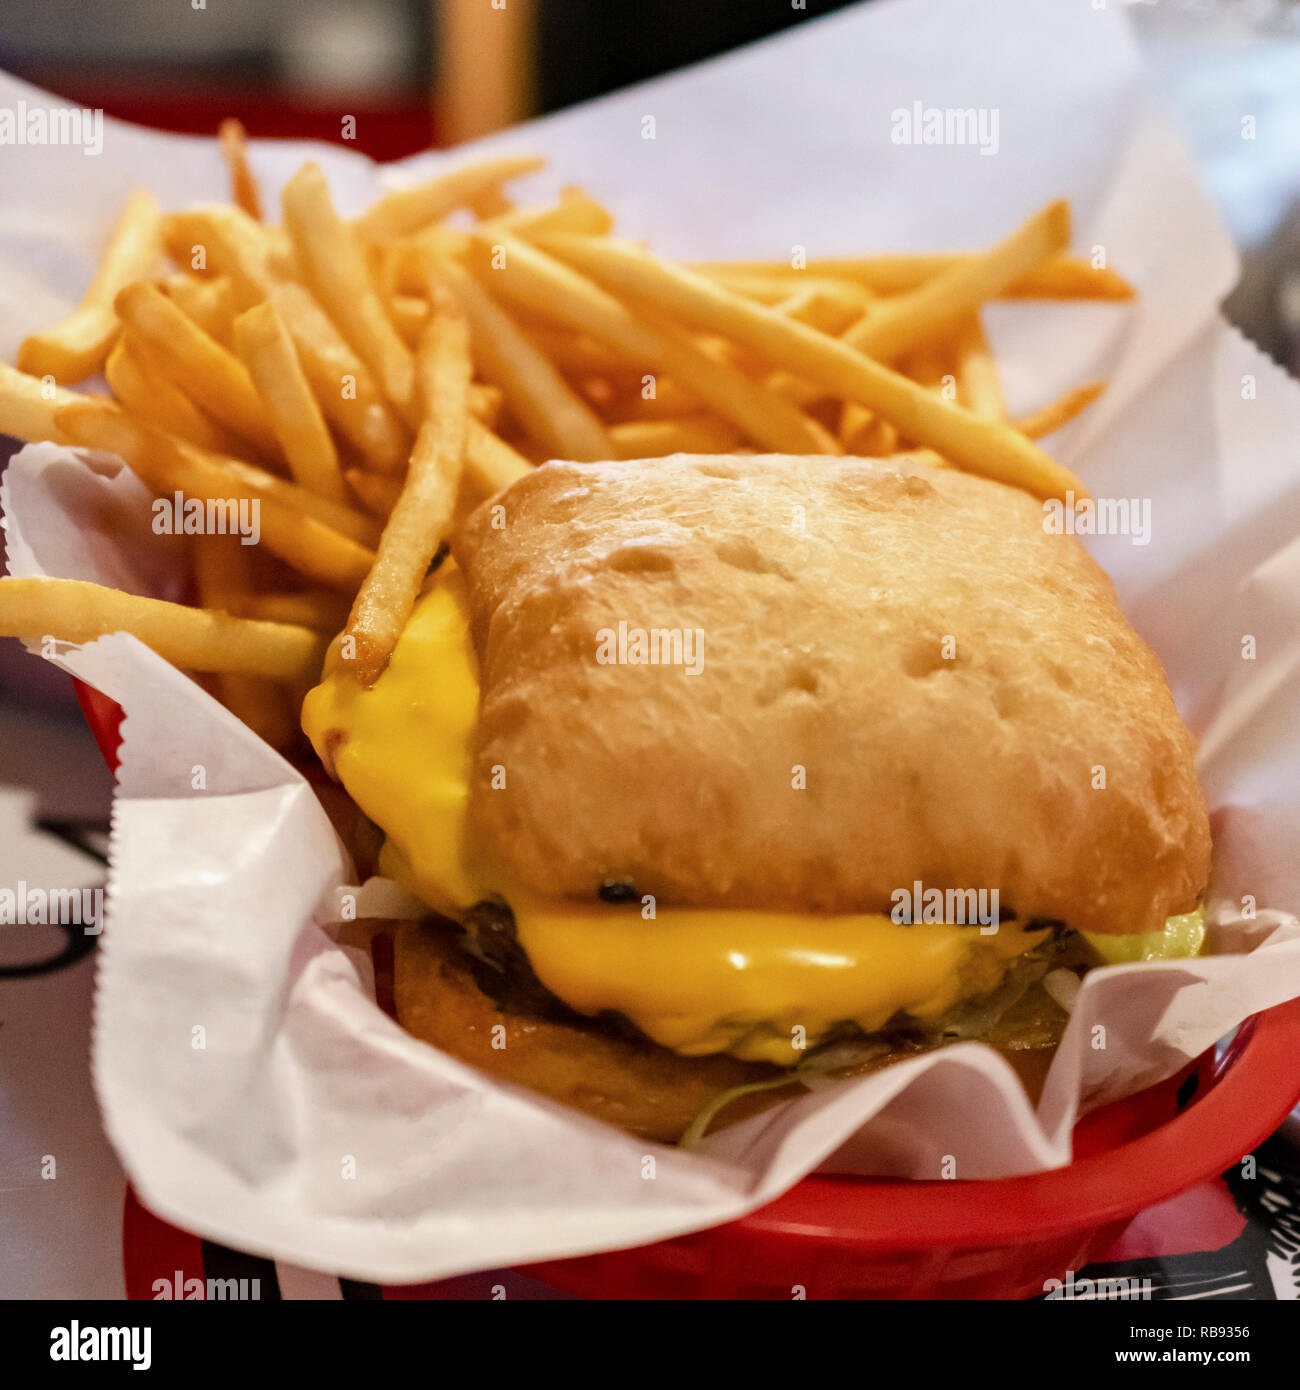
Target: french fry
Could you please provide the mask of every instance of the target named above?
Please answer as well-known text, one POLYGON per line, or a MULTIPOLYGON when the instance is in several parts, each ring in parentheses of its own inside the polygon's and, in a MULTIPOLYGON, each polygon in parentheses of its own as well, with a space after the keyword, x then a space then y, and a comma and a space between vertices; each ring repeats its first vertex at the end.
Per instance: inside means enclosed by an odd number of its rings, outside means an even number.
POLYGON ((239 310, 232 278, 223 275, 204 278, 188 273, 182 272, 168 277, 162 284, 168 297, 208 335, 227 348, 233 344, 233 324, 239 310))
POLYGON ((671 312, 703 329, 722 333, 768 357, 773 364, 825 385, 833 394, 862 404, 893 424, 908 439, 932 448, 961 467, 1023 488, 1041 497, 1087 496, 1083 483, 1016 431, 999 422, 982 420, 956 405, 937 398, 922 387, 839 341, 729 292, 701 275, 666 263, 635 247, 583 238, 551 238, 547 245, 564 259, 607 286, 654 305, 657 312, 671 312))
POLYGON ((395 190, 383 195, 352 223, 352 229, 362 241, 386 241, 408 236, 460 207, 468 206, 474 199, 506 182, 543 168, 544 160, 535 157, 504 156, 457 168, 411 188, 395 190))
POLYGON ((417 345, 427 321, 429 309, 427 301, 415 296, 404 294, 393 294, 387 301, 389 313, 395 328, 407 346, 413 349, 417 345))
POLYGON ((380 532, 372 519, 345 501, 341 502, 322 496, 237 457, 213 453, 180 443, 180 451, 190 462, 209 469, 217 469, 236 486, 252 490, 320 522, 330 529, 370 550, 377 544, 380 532))
MULTIPOLYGON (((790 295, 792 283, 788 277, 748 273, 741 271, 718 271, 712 277, 735 293, 768 305, 776 305, 790 295)), ((867 288, 848 279, 808 274, 795 282, 802 289, 815 291, 826 300, 836 305, 845 313, 856 311, 859 315, 873 303, 873 296, 867 288)))
POLYGON ((470 200, 468 205, 474 216, 480 220, 486 220, 501 217, 514 210, 515 205, 497 185, 486 189, 470 200))
POLYGON ((608 211, 581 188, 565 187, 558 202, 544 208, 517 208, 491 220, 493 229, 510 232, 525 237, 555 233, 583 235, 608 235, 612 230, 615 221, 608 211))
MULTIPOLYGON (((714 279, 737 275, 759 275, 798 281, 809 275, 854 281, 877 295, 895 295, 911 291, 964 262, 978 259, 980 253, 948 253, 944 254, 901 254, 846 258, 819 258, 807 263, 807 269, 796 268, 786 261, 694 262, 687 268, 714 279)), ((1000 297, 1123 300, 1133 297, 1133 287, 1113 270, 1094 267, 1081 258, 1060 254, 1007 287, 1000 297)))
POLYGON ((1106 390, 1108 382, 1099 380, 1091 382, 1069 390, 1059 399, 1038 411, 1015 422, 1014 428, 1030 439, 1037 439, 1047 435, 1062 427, 1080 413, 1106 390))
MULTIPOLYGON (((733 368, 715 361, 695 346, 683 332, 651 325, 583 275, 528 243, 504 234, 493 234, 505 252, 505 265, 493 270, 492 240, 475 237, 478 254, 470 264, 480 282, 565 326, 610 344, 652 373, 659 370, 687 383, 703 405, 737 425, 747 439, 785 453, 835 453, 839 448, 831 437, 789 402, 767 392, 733 368)), ((573 243, 590 240, 574 237, 573 243)))
POLYGON ((345 651, 350 638, 354 648, 354 673, 361 684, 371 686, 385 668, 414 604, 434 556, 454 514, 464 460, 469 417, 468 394, 472 372, 469 327, 453 295, 437 283, 430 285, 433 313, 419 350, 421 389, 426 417, 417 437, 405 482, 384 528, 374 563, 356 595, 344 635, 345 651))
POLYGON ((773 306, 785 316, 827 333, 839 335, 860 316, 860 307, 821 289, 801 288, 794 293, 776 301, 773 306))
POLYGON ((419 422, 419 404, 415 397, 415 366, 412 353, 396 331, 370 279, 359 244, 335 210, 324 176, 318 164, 308 163, 301 166, 284 187, 281 198, 284 221, 307 284, 343 336, 372 371, 386 397, 413 428, 419 422))
POLYGON ((496 386, 477 381, 471 383, 468 399, 469 410, 474 417, 484 423, 489 429, 494 428, 504 404, 504 393, 496 386))
POLYGON ((337 451, 316 399, 313 395, 288 332, 272 303, 263 303, 246 310, 235 322, 236 348, 264 404, 274 432, 293 477, 302 486, 319 495, 340 502, 346 498, 337 451))
POLYGON ((466 439, 465 478, 483 498, 504 489, 524 475, 533 471, 533 466, 524 457, 478 420, 471 417, 468 422, 466 439))
MULTIPOLYGON (((287 748, 297 734, 298 726, 283 689, 267 678, 240 673, 223 672, 214 676, 217 697, 231 712, 270 745, 279 749, 287 748)), ((217 535, 194 536, 194 572, 200 607, 237 615, 251 585, 251 568, 247 562, 247 551, 236 538, 217 535)))
POLYGON ((0 583, 0 633, 38 643, 48 636, 68 643, 85 643, 117 631, 128 632, 179 668, 192 671, 234 673, 274 680, 309 680, 318 677, 326 644, 322 634, 308 628, 245 619, 141 596, 79 580, 44 578, 1 578, 0 583))
POLYGON ((898 446, 898 433, 893 425, 852 402, 846 402, 843 408, 840 424, 840 437, 847 453, 862 457, 886 457, 892 454, 898 446))
POLYGON ((779 369, 767 375, 764 382, 766 389, 785 398, 804 409, 808 409, 826 400, 828 392, 824 386, 803 379, 788 371, 779 369))
POLYGON ((670 377, 655 378, 645 387, 638 378, 624 391, 614 393, 606 410, 606 417, 614 423, 627 423, 677 418, 701 413, 699 401, 670 377))
POLYGON ((223 205, 197 208, 166 214, 162 219, 162 236, 167 253, 182 270, 201 275, 225 275, 231 280, 238 307, 245 308, 266 298, 282 276, 276 265, 275 244, 270 229, 258 223, 237 207, 223 205))
POLYGON ((423 297, 427 295, 426 260, 430 252, 440 257, 464 261, 471 243, 468 232, 438 224, 416 235, 397 242, 377 243, 384 251, 386 283, 390 294, 423 297))
MULTIPOLYGON (((325 523, 306 509, 308 504, 328 503, 256 469, 220 459, 184 445, 134 421, 111 403, 86 399, 64 407, 55 420, 72 443, 118 454, 157 496, 169 497, 176 493, 228 505, 243 497, 259 501, 260 544, 302 573, 334 588, 351 591, 368 572, 375 554, 367 547, 325 523)), ((367 528, 374 526, 370 518, 357 514, 367 528)))
POLYGON ((264 406, 243 364, 228 350, 207 335, 153 284, 138 282, 120 291, 115 304, 122 322, 143 341, 175 386, 222 424, 250 443, 262 457, 277 458, 279 451, 264 406))
POLYGON ((589 335, 550 325, 530 323, 523 329, 530 342, 564 374, 571 377, 608 375, 612 370, 630 372, 639 365, 644 367, 644 361, 610 346, 589 335))
POLYGON ((129 412, 144 422, 193 445, 219 453, 230 453, 240 447, 237 439, 190 401, 151 361, 148 348, 129 333, 120 337, 109 354, 104 371, 113 394, 129 412))
POLYGON ((387 520, 401 492, 402 482, 398 478, 357 468, 345 469, 344 477, 348 486, 367 511, 377 518, 387 520))
POLYGON ((954 266, 909 293, 889 299, 875 301, 863 319, 842 335, 844 343, 882 362, 895 361, 901 354, 948 334, 985 301, 996 297, 1004 288, 1027 275, 1068 244, 1070 232, 1069 206, 1059 199, 1038 212, 990 250, 954 266))
POLYGON ((658 458, 677 453, 718 454, 732 452, 740 443, 738 431, 728 422, 707 415, 682 418, 632 422, 614 425, 609 432, 618 457, 624 459, 658 458))
POLYGON ((240 603, 240 616, 307 627, 329 634, 337 633, 346 621, 349 605, 341 595, 324 590, 304 590, 291 592, 249 592, 240 603))
POLYGON ((0 362, 0 433, 27 442, 49 441, 59 443, 69 442, 57 426, 56 417, 59 411, 82 398, 55 383, 53 379, 45 380, 29 375, 0 362))
POLYGON ((330 424, 359 452, 367 466, 387 472, 401 472, 409 457, 410 435, 394 415, 368 368, 350 347, 305 287, 287 282, 271 289, 270 300, 286 325, 316 399, 330 424))
POLYGON ((249 164, 245 129, 238 119, 228 118, 219 125, 219 140, 221 152, 230 177, 232 202, 257 221, 262 221, 262 206, 257 182, 249 164))
POLYGON ((846 451, 851 454, 863 454, 863 442, 876 422, 876 417, 873 412, 853 401, 844 401, 840 408, 837 434, 846 451))
POLYGON ((484 376, 501 389, 516 420, 554 456, 579 461, 593 461, 612 457, 611 439, 594 413, 579 399, 548 359, 535 347, 475 278, 454 261, 435 260, 436 274, 456 298, 469 325, 475 361, 484 376))
POLYGON ((978 417, 1000 421, 1006 418, 1005 402, 997 368, 983 331, 978 314, 972 315, 958 336, 956 347, 956 373, 958 384, 959 400, 978 417))
POLYGON ((79 382, 101 370, 120 326, 113 303, 122 287, 151 273, 162 254, 159 213, 152 195, 140 189, 131 192, 113 230, 102 261, 78 307, 69 318, 53 328, 27 337, 19 348, 17 363, 19 370, 37 377, 50 376, 62 384, 79 382))
MULTIPOLYGON (((468 420, 464 473, 456 510, 457 520, 474 506, 508 487, 520 477, 533 471, 533 465, 519 453, 472 417, 468 420)), ((401 479, 360 469, 347 469, 344 474, 346 482, 366 509, 378 518, 387 519, 401 493, 401 479)))

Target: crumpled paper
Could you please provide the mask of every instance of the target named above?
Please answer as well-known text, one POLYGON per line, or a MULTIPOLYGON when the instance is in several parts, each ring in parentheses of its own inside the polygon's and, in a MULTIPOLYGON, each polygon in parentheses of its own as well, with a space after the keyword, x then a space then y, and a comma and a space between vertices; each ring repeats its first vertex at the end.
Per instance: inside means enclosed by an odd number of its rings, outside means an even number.
MULTIPOLYGON (((170 1222, 234 1247, 359 1278, 398 1283, 645 1242, 724 1222, 765 1203, 815 1167, 935 1178, 946 1156, 965 1179, 1029 1172, 1065 1164, 1080 1111, 1168 1076, 1251 1013, 1300 994, 1300 862, 1300 732, 1292 690, 1300 668, 1300 389, 1216 316, 1236 258, 1187 158, 1158 111, 1123 18, 1113 11, 1005 0, 980 6, 893 1, 808 24, 792 34, 484 141, 474 151, 542 151, 553 163, 525 189, 538 197, 579 181, 614 209, 624 230, 673 255, 698 258, 938 249, 988 244, 1053 195, 1072 198, 1078 250, 1098 248, 1140 288, 1134 304, 997 303, 986 316, 1014 414, 1096 374, 1112 381, 1104 399, 1048 444, 1098 494, 1151 500, 1150 544, 1119 536, 1089 542, 1114 577, 1129 616, 1165 661, 1180 707, 1198 735, 1216 842, 1209 958, 1094 971, 1086 980, 1037 1109, 993 1050, 964 1043, 784 1105, 716 1134, 699 1155, 647 1144, 520 1090, 501 1086, 408 1037, 374 1005, 368 963, 330 935, 337 890, 353 873, 317 800, 295 771, 196 686, 126 634, 60 652, 59 663, 125 708, 109 892, 95 1007, 94 1076, 107 1131, 144 1202, 170 1222), (892 113, 916 104, 998 111, 998 150, 895 144, 892 113), (1107 1026, 1106 1050, 1089 1045, 1096 1021, 1107 1026)), ((102 157, 65 149, 0 153, 0 357, 76 301, 126 187, 142 182, 169 208, 225 195, 216 142, 153 134, 107 121, 102 157)), ((9 573, 74 575, 166 597, 178 580, 174 552, 137 523, 145 492, 116 461, 36 444, 11 463, 2 491, 9 573)), ((252 162, 270 192, 307 156, 323 163, 343 210, 463 156, 431 153, 383 170, 333 146, 255 145, 252 162)), ((0 105, 52 99, 0 77, 0 105)))

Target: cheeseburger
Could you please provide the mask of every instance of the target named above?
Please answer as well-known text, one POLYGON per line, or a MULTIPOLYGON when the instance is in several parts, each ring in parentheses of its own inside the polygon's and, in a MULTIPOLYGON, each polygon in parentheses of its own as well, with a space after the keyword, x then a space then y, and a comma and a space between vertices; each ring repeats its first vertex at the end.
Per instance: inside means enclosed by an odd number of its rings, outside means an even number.
POLYGON ((1211 849, 1206 808, 1193 768, 1193 747, 1156 658, 1124 620, 1107 577, 1074 538, 1045 528, 1042 505, 1024 492, 976 476, 899 460, 680 455, 666 460, 544 465, 469 515, 432 575, 383 675, 367 690, 350 678, 337 652, 304 706, 304 726, 326 767, 385 836, 379 866, 429 905, 428 919, 399 924, 394 941, 395 1012, 407 1030, 452 1055, 651 1139, 677 1140, 703 1112, 728 1120, 813 1075, 851 1075, 957 1039, 983 1038, 1013 1057, 1047 1057, 1066 1017, 1070 980, 1100 961, 1195 952, 1211 849))

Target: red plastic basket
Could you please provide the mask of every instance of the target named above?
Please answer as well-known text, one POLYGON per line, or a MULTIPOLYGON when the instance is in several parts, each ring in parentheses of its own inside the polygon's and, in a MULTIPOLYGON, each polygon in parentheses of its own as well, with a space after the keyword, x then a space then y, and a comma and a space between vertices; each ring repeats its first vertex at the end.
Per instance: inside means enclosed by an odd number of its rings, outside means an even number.
MULTIPOLYGON (((1293 1000, 1246 1020, 1218 1057, 1208 1053, 1172 1079, 1086 1115, 1074 1131, 1075 1162, 1051 1172, 998 1180, 942 1182, 811 1176, 770 1204, 740 1220, 704 1232, 630 1249, 527 1266, 525 1272, 563 1290, 596 1298, 789 1299, 801 1288, 810 1299, 1008 1299, 1040 1295, 1047 1280, 1083 1267, 1111 1243, 1137 1214, 1230 1167, 1270 1134, 1300 1099, 1300 1000, 1293 1000)), ((107 764, 116 767, 122 711, 99 692, 77 682, 77 696, 107 764)))

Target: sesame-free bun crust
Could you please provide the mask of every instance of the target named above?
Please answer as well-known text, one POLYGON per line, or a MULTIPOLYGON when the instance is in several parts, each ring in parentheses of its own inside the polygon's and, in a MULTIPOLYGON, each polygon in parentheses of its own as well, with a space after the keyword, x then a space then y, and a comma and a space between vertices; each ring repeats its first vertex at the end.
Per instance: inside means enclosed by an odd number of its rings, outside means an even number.
POLYGON ((1159 661, 1123 618, 1108 578, 1074 538, 1048 532, 1040 502, 1001 483, 921 464, 857 459, 680 456, 648 461, 545 465, 478 510, 452 543, 467 578, 483 684, 470 814, 494 855, 517 880, 542 893, 590 899, 610 879, 667 903, 834 912, 890 910, 895 889, 997 888, 1003 913, 1055 919, 1085 931, 1144 933, 1196 905, 1209 873, 1207 809, 1193 769, 1193 742, 1177 713, 1159 661), (702 631, 702 667, 599 662, 602 631, 639 628, 702 631))

